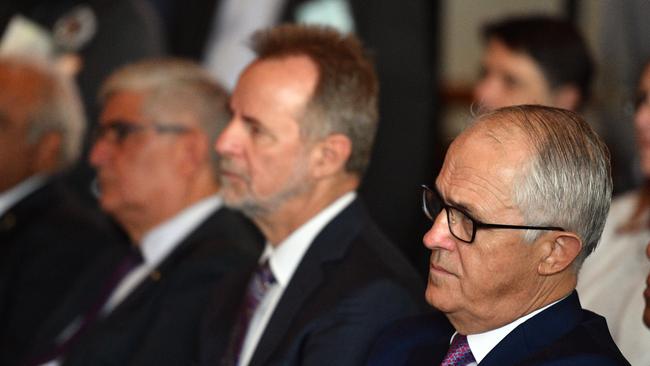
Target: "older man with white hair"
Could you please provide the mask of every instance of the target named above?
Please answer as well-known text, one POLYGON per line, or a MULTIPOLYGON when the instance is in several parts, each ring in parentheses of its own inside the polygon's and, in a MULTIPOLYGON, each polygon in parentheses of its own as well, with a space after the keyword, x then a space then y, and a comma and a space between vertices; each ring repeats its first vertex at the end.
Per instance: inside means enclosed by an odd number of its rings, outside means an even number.
POLYGON ((0 166, 0 325, 0 364, 11 365, 30 343, 36 330, 59 303, 75 278, 110 238, 112 231, 106 219, 82 205, 75 194, 60 180, 59 175, 77 160, 85 125, 81 104, 73 82, 51 65, 15 56, 1 56, 0 61, 0 166))

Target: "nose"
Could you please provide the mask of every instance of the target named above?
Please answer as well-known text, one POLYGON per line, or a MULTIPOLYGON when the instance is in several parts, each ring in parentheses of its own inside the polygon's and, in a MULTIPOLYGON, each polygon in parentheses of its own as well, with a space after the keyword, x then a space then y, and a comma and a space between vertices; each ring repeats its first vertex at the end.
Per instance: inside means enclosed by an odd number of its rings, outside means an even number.
POLYGON ((634 119, 635 125, 638 130, 645 130, 650 129, 650 106, 644 102, 638 108, 635 114, 634 119))
POLYGON ((434 219, 432 226, 423 237, 423 242, 426 247, 431 250, 436 249, 454 250, 456 244, 454 239, 449 230, 447 219, 446 211, 443 209, 434 219))
POLYGON ((112 153, 113 148, 109 142, 101 138, 94 142, 89 155, 89 160, 92 166, 96 168, 102 167, 106 162, 110 160, 112 153))
POLYGON ((488 75, 482 77, 476 85, 474 89, 474 100, 480 104, 480 106, 488 110, 494 109, 498 106, 501 93, 500 89, 496 80, 488 75))
POLYGON ((225 155, 225 156, 238 154, 242 151, 243 131, 242 122, 237 119, 237 117, 233 117, 220 134, 215 142, 214 149, 220 155, 225 155))

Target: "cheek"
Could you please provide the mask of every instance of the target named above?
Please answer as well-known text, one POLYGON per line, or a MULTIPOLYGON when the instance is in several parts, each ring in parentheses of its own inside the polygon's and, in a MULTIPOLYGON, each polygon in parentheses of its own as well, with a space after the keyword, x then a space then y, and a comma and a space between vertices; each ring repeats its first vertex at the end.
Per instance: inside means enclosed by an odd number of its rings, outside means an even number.
POLYGON ((298 169, 298 165, 303 163, 299 159, 301 152, 293 150, 288 152, 284 152, 280 154, 268 155, 262 156, 258 159, 251 161, 250 169, 252 190, 259 196, 265 197, 273 194, 290 185, 298 169))

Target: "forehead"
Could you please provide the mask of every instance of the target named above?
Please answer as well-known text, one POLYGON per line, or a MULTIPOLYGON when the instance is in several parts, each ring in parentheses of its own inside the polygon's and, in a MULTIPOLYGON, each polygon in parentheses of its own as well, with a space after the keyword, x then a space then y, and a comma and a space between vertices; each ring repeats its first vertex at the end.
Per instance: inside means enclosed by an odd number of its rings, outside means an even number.
POLYGON ((144 100, 144 96, 140 93, 129 91, 119 91, 108 96, 103 106, 100 116, 100 123, 104 124, 116 120, 126 120, 135 122, 139 122, 143 118, 142 109, 144 100))
POLYGON ((234 109, 250 113, 297 113, 303 110, 313 94, 318 77, 317 66, 306 56, 287 56, 280 58, 274 58, 255 61, 244 72, 238 82, 231 98, 231 104, 234 109))
POLYGON ((50 91, 52 82, 45 74, 38 70, 27 66, 0 64, 0 104, 0 108, 8 120, 15 121, 20 121, 25 120, 23 114, 27 112, 34 103, 44 99, 46 97, 46 93, 50 91))
POLYGON ((518 174, 524 167, 529 156, 528 149, 518 133, 508 135, 488 127, 492 123, 487 123, 472 128, 459 136, 450 146, 440 173, 436 181, 436 185, 444 198, 452 202, 474 209, 474 213, 485 214, 497 208, 515 208, 512 200, 513 184, 518 174))
POLYGON ((484 66, 496 69, 503 72, 510 72, 519 77, 539 81, 547 82, 542 70, 538 63, 530 56, 524 52, 512 49, 500 40, 492 37, 488 42, 484 58, 484 66))

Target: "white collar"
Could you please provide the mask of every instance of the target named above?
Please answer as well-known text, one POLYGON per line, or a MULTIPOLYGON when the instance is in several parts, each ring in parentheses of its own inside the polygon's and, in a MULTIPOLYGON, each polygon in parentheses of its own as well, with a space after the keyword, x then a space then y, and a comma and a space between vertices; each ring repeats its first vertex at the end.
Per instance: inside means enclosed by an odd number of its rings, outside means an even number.
POLYGON ((4 215, 8 211, 18 202, 45 184, 46 178, 44 175, 34 175, 21 182, 4 192, 0 193, 0 216, 4 215))
POLYGON ((274 248, 268 241, 259 262, 260 264, 268 258, 270 267, 277 283, 284 287, 287 285, 305 253, 314 239, 327 224, 356 198, 356 192, 352 191, 341 196, 292 233, 274 248))
POLYGON ((222 199, 217 195, 213 195, 194 204, 186 208, 170 219, 167 220, 154 228, 144 235, 140 243, 140 247, 145 263, 152 268, 156 266, 195 229, 211 214, 222 206, 222 199))
POLYGON ((564 299, 563 297, 562 299, 558 300, 517 319, 510 323, 499 328, 482 333, 477 334, 467 335, 467 340, 473 356, 478 364, 482 361, 493 348, 512 331, 518 326, 536 315, 564 299))

